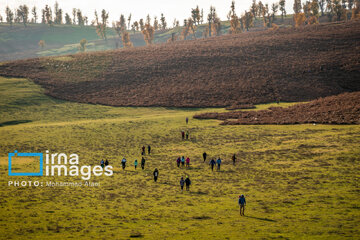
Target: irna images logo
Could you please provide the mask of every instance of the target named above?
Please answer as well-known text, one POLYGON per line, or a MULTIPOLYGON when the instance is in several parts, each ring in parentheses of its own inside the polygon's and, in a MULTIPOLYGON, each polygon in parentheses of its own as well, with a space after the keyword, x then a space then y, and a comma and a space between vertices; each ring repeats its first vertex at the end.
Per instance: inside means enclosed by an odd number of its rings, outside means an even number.
MULTIPOLYGON (((97 176, 105 175, 106 176, 113 176, 113 167, 109 165, 104 167, 97 165, 93 166, 87 165, 79 166, 79 158, 78 154, 73 153, 68 156, 64 153, 54 153, 50 154, 48 150, 46 150, 45 157, 45 176, 72 176, 72 177, 81 175, 82 180, 89 180, 92 175, 97 176)), ((44 162, 43 157, 43 153, 18 153, 15 149, 14 153, 8 153, 9 163, 9 176, 43 176, 43 166, 44 162), (40 168, 39 172, 12 172, 12 163, 15 157, 39 157, 39 164, 40 168)))
POLYGON ((16 149, 14 152, 15 153, 8 153, 8 175, 11 176, 43 176, 43 153, 18 153, 16 149), (16 157, 39 157, 39 166, 40 164, 39 172, 12 172, 12 159, 16 157))

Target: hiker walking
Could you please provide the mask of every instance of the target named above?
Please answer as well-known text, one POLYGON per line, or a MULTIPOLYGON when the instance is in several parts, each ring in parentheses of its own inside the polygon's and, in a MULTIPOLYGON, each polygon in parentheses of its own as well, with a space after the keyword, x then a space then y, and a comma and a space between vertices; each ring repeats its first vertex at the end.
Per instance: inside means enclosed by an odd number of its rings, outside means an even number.
POLYGON ((180 182, 181 191, 183 192, 183 190, 185 183, 185 181, 182 176, 180 182))
POLYGON ((186 167, 190 167, 190 158, 188 156, 186 159, 186 167))
POLYGON ((137 159, 135 159, 134 164, 135 170, 136 170, 138 163, 137 159))
POLYGON ((181 158, 181 164, 184 168, 185 162, 185 157, 183 155, 181 158))
POLYGON ((244 216, 244 214, 246 202, 245 198, 243 194, 242 193, 239 197, 238 203, 240 208, 240 215, 243 216, 244 216))
POLYGON ((122 163, 122 167, 124 171, 126 166, 126 161, 125 157, 124 157, 121 162, 122 163))
POLYGON ((176 163, 177 161, 177 167, 180 167, 181 158, 179 157, 178 156, 176 163))
POLYGON ((147 148, 148 148, 148 153, 150 156, 151 150, 151 146, 149 144, 147 148))
POLYGON ((216 164, 215 160, 213 159, 212 158, 209 164, 210 166, 211 164, 211 169, 213 172, 214 167, 216 164))
POLYGON ((109 161, 107 159, 105 162, 105 166, 108 166, 109 165, 109 161))
POLYGON ((154 177, 154 181, 157 182, 158 177, 159 173, 158 169, 156 167, 153 173, 154 177))
POLYGON ((219 157, 217 160, 217 170, 220 171, 221 162, 222 162, 221 158, 219 157))
POLYGON ((189 120, 188 117, 186 117, 186 123, 187 125, 189 120))
POLYGON ((189 138, 189 131, 187 129, 186 134, 186 140, 190 139, 189 138))
POLYGON ((145 146, 142 146, 142 151, 141 155, 145 155, 145 146))
POLYGON ((203 154, 203 161, 205 162, 207 157, 207 153, 205 151, 203 154))
POLYGON ((232 157, 233 165, 235 165, 236 159, 236 157, 234 153, 232 157))
POLYGON ((103 169, 105 164, 104 160, 101 160, 100 164, 103 169))
POLYGON ((144 170, 145 164, 145 158, 143 157, 142 156, 141 165, 142 170, 144 170))
POLYGON ((185 133, 183 130, 181 132, 182 138, 183 141, 185 137, 185 133))
POLYGON ((187 176, 186 175, 185 183, 186 187, 186 191, 189 191, 191 183, 191 181, 189 177, 187 176))

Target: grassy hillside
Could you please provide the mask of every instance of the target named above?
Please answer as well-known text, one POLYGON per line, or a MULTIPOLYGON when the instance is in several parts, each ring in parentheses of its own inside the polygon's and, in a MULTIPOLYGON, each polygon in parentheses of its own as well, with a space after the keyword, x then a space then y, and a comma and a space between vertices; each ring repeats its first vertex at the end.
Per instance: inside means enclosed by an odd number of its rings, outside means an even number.
MULTIPOLYGON (((86 38, 88 42, 86 51, 100 51, 114 49, 117 47, 122 47, 122 43, 115 45, 119 40, 115 35, 113 28, 108 28, 107 33, 108 37, 107 41, 101 40, 97 35, 94 27, 90 26, 60 25, 29 24, 25 28, 23 24, 16 23, 11 27, 6 23, 0 23, 0 62, 5 61, 43 56, 56 56, 77 53, 80 40, 86 38), (39 49, 38 42, 43 39, 46 44, 44 49, 39 49)), ((181 34, 182 27, 178 27, 173 29, 159 30, 155 32, 154 43, 164 43, 170 38, 172 33, 181 34)), ((130 37, 135 47, 145 45, 142 34, 138 32, 135 33, 131 32, 130 37)), ((291 25, 292 16, 290 14, 283 22, 279 17, 274 21, 281 26, 286 26, 291 25)), ((262 21, 258 18, 254 23, 254 31, 263 30, 262 21)), ((227 35, 229 28, 229 22, 224 21, 222 24, 222 33, 227 35)), ((204 29, 207 25, 203 24, 197 27, 197 37, 200 38, 204 29)))
POLYGON ((263 31, 171 43, 144 47, 92 53, 71 55, 65 58, 43 58, 11 62, 0 65, 0 76, 26 77, 43 86, 48 94, 57 98, 79 102, 121 106, 222 107, 250 103, 263 103, 277 101, 306 101, 321 97, 352 91, 360 91, 360 73, 359 62, 358 39, 360 32, 360 25, 358 20, 340 23, 324 24, 295 29, 294 28, 263 31))
MULTIPOLYGON (((360 188, 358 179, 360 175, 359 156, 360 126, 301 125, 293 126, 219 126, 219 121, 190 119, 189 125, 185 125, 185 117, 211 110, 207 109, 182 110, 161 108, 119 108, 66 102, 45 96, 41 88, 28 80, 0 77, 0 135, 0 194, 0 229, 5 239, 64 239, 68 238, 87 239, 127 239, 141 236, 145 239, 294 239, 323 239, 360 238, 360 232, 358 228, 360 216, 358 195, 360 188), (101 187, 11 187, 6 185, 9 180, 70 181, 84 182, 80 178, 62 177, 8 177, 7 172, 7 153, 16 149, 21 152, 43 152, 48 149, 52 152, 79 153, 81 164, 97 165, 101 158, 108 158, 115 169, 113 177, 93 177, 90 182, 99 182, 101 187), (126 156, 130 164, 140 157, 140 149, 143 144, 151 144, 154 153, 150 156, 146 155, 146 169, 135 171, 132 166, 123 171, 120 167, 121 157, 126 156), (202 163, 201 154, 206 150, 211 157, 222 156, 224 163, 220 172, 211 172, 207 163, 202 163), (240 217, 238 211, 237 196, 242 193, 247 197, 246 217, 240 217), (192 183, 190 192, 180 193, 179 178, 186 175, 190 176, 192 183), (192 165, 189 169, 177 168, 175 160, 180 155, 190 156, 192 165), (190 129, 190 141, 181 141, 180 130, 190 129), (152 172, 156 166, 160 172, 158 184, 152 181, 152 172), (238 155, 238 162, 234 167, 229 159, 234 152, 238 155)), ((31 162, 17 161, 16 169, 31 168, 31 162)), ((270 105, 261 105, 258 109, 264 109, 270 105)))

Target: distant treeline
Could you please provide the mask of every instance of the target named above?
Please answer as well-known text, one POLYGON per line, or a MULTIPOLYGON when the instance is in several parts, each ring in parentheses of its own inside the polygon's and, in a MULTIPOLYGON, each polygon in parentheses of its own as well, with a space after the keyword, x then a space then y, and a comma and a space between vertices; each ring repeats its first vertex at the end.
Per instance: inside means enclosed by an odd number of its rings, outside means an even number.
MULTIPOLYGON (((96 27, 96 32, 101 39, 107 40, 107 28, 109 24, 109 14, 104 8, 101 12, 100 17, 95 9, 94 18, 90 23, 88 17, 84 15, 80 9, 73 9, 71 13, 64 14, 57 1, 52 9, 48 4, 40 10, 41 16, 38 15, 38 9, 35 5, 31 10, 31 19, 30 16, 30 10, 28 6, 24 4, 12 11, 7 5, 5 10, 6 18, 6 22, 12 27, 13 23, 22 23, 26 27, 28 23, 38 23, 40 18, 40 24, 57 25, 63 24, 70 25, 77 25, 81 26, 90 25, 96 27)), ((320 16, 327 16, 330 21, 339 21, 360 18, 360 0, 313 0, 302 3, 301 0, 294 0, 293 8, 294 12, 293 19, 293 25, 296 27, 308 24, 317 24, 320 16)), ((264 27, 275 29, 279 27, 274 23, 275 18, 280 15, 283 22, 287 14, 285 8, 286 0, 280 0, 279 2, 271 4, 264 4, 260 1, 253 0, 250 8, 240 15, 235 12, 235 1, 232 1, 227 19, 230 23, 229 33, 234 34, 243 32, 254 26, 254 21, 258 18, 262 20, 264 27)), ((141 18, 140 20, 132 21, 132 13, 127 18, 121 13, 119 20, 112 22, 112 28, 122 42, 124 47, 132 47, 129 32, 141 31, 147 44, 152 44, 155 30, 164 30, 170 28, 163 13, 159 19, 155 16, 153 20, 148 14, 145 19, 141 18)), ((222 27, 222 23, 216 12, 215 7, 211 6, 208 15, 204 17, 204 11, 197 6, 191 10, 189 18, 184 19, 181 33, 178 37, 174 32, 168 42, 172 42, 178 40, 185 40, 190 37, 196 39, 197 26, 206 23, 208 27, 203 28, 201 35, 205 38, 220 35, 222 27)), ((173 28, 180 26, 179 20, 174 19, 172 23, 173 28)), ((0 14, 0 22, 4 21, 3 17, 0 14)))

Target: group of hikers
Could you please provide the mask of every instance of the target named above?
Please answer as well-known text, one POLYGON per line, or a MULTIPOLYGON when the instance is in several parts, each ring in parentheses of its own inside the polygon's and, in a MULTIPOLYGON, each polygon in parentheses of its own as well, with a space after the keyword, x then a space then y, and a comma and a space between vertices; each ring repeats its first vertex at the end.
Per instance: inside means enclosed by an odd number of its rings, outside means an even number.
MULTIPOLYGON (((143 145, 141 149, 141 154, 142 156, 145 155, 146 151, 145 153, 145 146, 143 145)), ((148 154, 149 156, 151 153, 151 146, 149 145, 147 146, 148 154)))
MULTIPOLYGON (((122 169, 125 170, 127 161, 125 157, 123 157, 123 159, 121 161, 122 169)), ((144 157, 142 157, 141 162, 141 167, 143 171, 145 168, 145 163, 146 161, 144 157)), ((100 163, 102 167, 109 165, 109 164, 108 160, 105 161, 105 163, 102 159, 100 163)), ((138 160, 136 159, 135 158, 134 165, 135 171, 137 168, 138 164, 138 160)))
MULTIPOLYGON (((216 161, 213 159, 210 160, 209 164, 211 167, 212 172, 214 169, 214 167, 217 163, 217 170, 220 171, 220 169, 222 161, 220 157, 218 157, 218 159, 216 161)), ((207 153, 205 151, 203 154, 203 159, 205 163, 207 157, 207 153)))
MULTIPOLYGON (((176 162, 179 169, 180 166, 188 168, 190 167, 190 158, 182 156, 177 158, 176 162)), ((185 185, 186 187, 186 191, 190 191, 191 180, 190 180, 189 176, 181 177, 180 182, 180 186, 182 193, 185 185)), ((243 194, 239 196, 238 203, 240 207, 240 216, 244 216, 246 201, 243 194)), ((212 172, 214 169, 215 165, 217 165, 217 171, 220 171, 222 160, 219 156, 216 161, 212 158, 209 162, 212 172)), ((146 147, 143 145, 141 149, 141 167, 144 171, 146 161, 144 157, 146 154, 146 147)), ((159 171, 156 167, 153 173, 154 182, 157 182, 159 175, 159 171)), ((182 131, 182 139, 189 139, 189 133, 187 130, 186 132, 182 131)), ((101 160, 100 164, 103 168, 109 164, 109 160, 101 160)), ((127 161, 125 157, 121 161, 122 169, 125 170, 127 161)), ((205 151, 202 155, 204 163, 206 162, 208 155, 205 151)), ((237 158, 234 153, 231 159, 234 166, 237 158)), ((147 147, 147 154, 150 155, 151 153, 151 147, 149 144, 147 147)), ((136 171, 138 164, 138 160, 135 158, 134 165, 136 171)), ((186 123, 187 125, 190 119, 186 118, 186 123)))
POLYGON ((100 164, 103 169, 104 167, 109 165, 109 161, 107 160, 103 161, 105 160, 101 160, 100 164))
POLYGON ((180 157, 182 158, 178 157, 176 161, 177 165, 177 167, 180 167, 180 163, 182 167, 190 167, 190 158, 188 157, 187 156, 186 160, 184 156, 180 157))
POLYGON ((183 130, 181 132, 182 140, 186 140, 184 139, 189 140, 189 132, 187 129, 186 132, 183 130))
POLYGON ((187 175, 185 179, 185 181, 183 177, 181 177, 180 182, 181 191, 183 191, 183 188, 185 184, 186 186, 186 191, 189 191, 190 189, 191 181, 189 177, 187 175))

